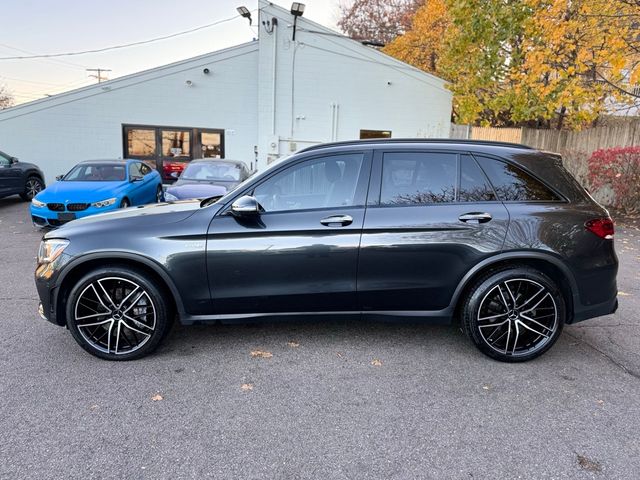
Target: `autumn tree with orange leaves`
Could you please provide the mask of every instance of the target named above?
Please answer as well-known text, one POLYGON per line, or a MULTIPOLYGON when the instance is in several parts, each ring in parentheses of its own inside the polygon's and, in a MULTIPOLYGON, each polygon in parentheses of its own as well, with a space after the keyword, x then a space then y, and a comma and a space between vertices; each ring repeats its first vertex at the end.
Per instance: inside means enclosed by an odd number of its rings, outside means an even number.
POLYGON ((593 122, 602 114, 640 102, 632 86, 640 84, 640 0, 429 0, 416 12, 410 29, 387 46, 384 51, 393 56, 446 79, 454 95, 454 115, 457 122, 499 126, 529 125, 562 128, 580 128, 593 122))

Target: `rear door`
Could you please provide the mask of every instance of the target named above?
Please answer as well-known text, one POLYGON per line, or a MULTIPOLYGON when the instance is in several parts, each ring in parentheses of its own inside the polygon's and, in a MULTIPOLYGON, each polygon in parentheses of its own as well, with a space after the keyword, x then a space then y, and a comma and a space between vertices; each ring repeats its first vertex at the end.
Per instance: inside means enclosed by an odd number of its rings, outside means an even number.
POLYGON ((459 281, 474 264, 502 249, 509 221, 507 209, 497 198, 493 189, 473 157, 465 153, 431 150, 389 150, 376 152, 360 250, 357 287, 360 305, 364 311, 437 311, 447 307, 459 281))

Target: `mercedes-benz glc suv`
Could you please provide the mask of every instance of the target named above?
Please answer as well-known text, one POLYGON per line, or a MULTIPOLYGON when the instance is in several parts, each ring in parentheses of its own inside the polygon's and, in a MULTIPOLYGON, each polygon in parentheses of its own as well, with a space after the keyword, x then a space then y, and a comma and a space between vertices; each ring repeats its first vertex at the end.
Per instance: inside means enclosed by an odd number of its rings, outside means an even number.
POLYGON ((123 210, 74 221, 44 236, 38 256, 36 283, 41 301, 40 314, 54 324, 67 326, 76 341, 90 353, 110 361, 143 357, 159 346, 175 319, 183 323, 236 322, 281 317, 411 318, 426 322, 459 323, 476 346, 486 355, 502 361, 523 361, 537 357, 553 346, 564 325, 615 312, 617 305, 616 275, 618 264, 613 242, 614 228, 609 213, 594 200, 563 167, 560 156, 513 144, 444 140, 370 140, 313 146, 273 165, 220 198, 166 203, 123 210))

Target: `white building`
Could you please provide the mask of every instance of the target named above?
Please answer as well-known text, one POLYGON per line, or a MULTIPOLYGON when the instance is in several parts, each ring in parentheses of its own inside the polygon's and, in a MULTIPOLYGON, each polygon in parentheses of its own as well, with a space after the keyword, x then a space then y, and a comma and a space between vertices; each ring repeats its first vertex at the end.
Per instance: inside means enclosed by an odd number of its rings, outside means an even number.
POLYGON ((17 106, 0 112, 0 149, 23 160, 40 164, 49 182, 83 159, 134 157, 148 159, 149 163, 168 168, 171 163, 206 156, 219 156, 242 160, 260 169, 276 158, 315 143, 381 136, 406 137, 449 137, 452 95, 445 87, 444 81, 334 32, 303 17, 298 17, 294 42, 291 12, 264 0, 260 0, 259 40, 17 106))

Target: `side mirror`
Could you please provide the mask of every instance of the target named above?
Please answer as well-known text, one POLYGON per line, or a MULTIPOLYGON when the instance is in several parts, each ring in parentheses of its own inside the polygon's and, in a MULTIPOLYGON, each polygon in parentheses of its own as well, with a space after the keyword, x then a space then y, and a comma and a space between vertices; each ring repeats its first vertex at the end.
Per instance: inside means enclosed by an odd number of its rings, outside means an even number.
POLYGON ((56 181, 59 181, 63 179, 64 175, 58 175, 55 177, 56 181))
POLYGON ((10 164, 15 164, 19 162, 19 159, 15 157, 11 157, 10 162, 12 163, 10 164))
POLYGON ((254 216, 260 214, 260 205, 256 198, 252 196, 242 196, 234 202, 231 207, 231 211, 233 215, 238 216, 254 216))

